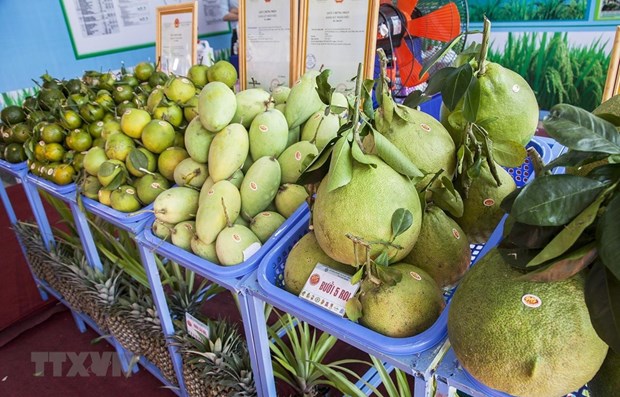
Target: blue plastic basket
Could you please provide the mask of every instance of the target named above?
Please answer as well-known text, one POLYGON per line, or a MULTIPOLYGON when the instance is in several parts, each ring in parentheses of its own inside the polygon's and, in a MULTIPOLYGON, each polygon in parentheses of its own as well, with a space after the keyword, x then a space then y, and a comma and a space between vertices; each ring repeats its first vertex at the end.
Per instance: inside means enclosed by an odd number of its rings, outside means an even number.
POLYGON ((144 227, 147 221, 152 215, 153 203, 138 211, 129 213, 125 213, 114 209, 89 198, 82 196, 82 201, 86 210, 92 213, 114 225, 134 233, 139 233, 144 227))
POLYGON ((28 181, 34 184, 44 190, 52 194, 57 196, 61 196, 67 199, 75 200, 75 197, 77 186, 75 183, 64 185, 59 185, 40 177, 34 175, 29 172, 26 177, 28 181))
POLYGON ((272 251, 281 238, 303 218, 308 216, 309 212, 307 204, 303 204, 283 223, 261 247, 258 251, 247 260, 239 264, 231 266, 224 266, 216 264, 178 247, 169 242, 163 240, 153 234, 152 230, 152 226, 155 220, 154 216, 150 215, 149 220, 145 223, 145 227, 141 235, 143 242, 163 256, 177 262, 182 265, 186 264, 188 267, 198 269, 200 274, 218 282, 219 280, 243 277, 256 269, 264 255, 272 251))
POLYGON ((28 168, 26 161, 18 163, 11 163, 4 160, 0 160, 0 170, 6 171, 8 173, 14 176, 19 177, 23 176, 27 172, 28 168))

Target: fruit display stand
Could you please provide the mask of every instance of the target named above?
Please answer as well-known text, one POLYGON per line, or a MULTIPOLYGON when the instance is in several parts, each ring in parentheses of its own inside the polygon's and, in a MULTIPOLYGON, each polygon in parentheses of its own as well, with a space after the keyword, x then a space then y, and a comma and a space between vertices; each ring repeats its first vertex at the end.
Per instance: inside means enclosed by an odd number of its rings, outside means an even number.
POLYGON ((123 213, 89 198, 83 196, 80 198, 86 211, 93 214, 122 229, 133 233, 134 235, 140 233, 144 228, 147 221, 152 210, 152 204, 139 211, 128 213, 123 213))
MULTIPOLYGON (((447 309, 445 309, 435 323, 427 330, 417 335, 406 338, 397 338, 387 337, 325 310, 282 289, 284 265, 288 254, 297 241, 307 232, 311 214, 306 214, 262 260, 255 277, 247 278, 244 283, 249 299, 251 317, 258 357, 261 361, 259 367, 261 372, 254 377, 267 380, 267 385, 263 385, 263 395, 275 395, 275 386, 267 333, 263 307, 267 303, 286 312, 391 365, 404 371, 414 377, 415 395, 429 395, 434 371, 449 347, 447 343, 447 309)), ((559 153, 559 149, 553 150, 554 141, 547 138, 534 137, 527 147, 534 147, 546 163, 559 153)), ((518 186, 523 186, 535 173, 528 157, 521 167, 508 170, 518 186)), ((486 245, 472 245, 472 263, 484 250, 486 245)), ((455 290, 451 289, 444 292, 444 297, 448 303, 455 290)), ((364 382, 360 381, 357 385, 368 393, 372 392, 363 386, 364 382)), ((364 380, 372 378, 372 369, 366 375, 364 380)))
MULTIPOLYGON (((307 205, 303 205, 296 210, 252 256, 240 264, 232 266, 222 266, 208 261, 199 257, 155 236, 151 230, 154 217, 147 221, 146 226, 141 234, 137 238, 142 262, 146 269, 148 278, 161 321, 164 334, 169 338, 174 335, 175 331, 155 260, 155 253, 163 258, 174 261, 179 265, 227 289, 237 297, 245 334, 255 336, 259 330, 252 328, 252 319, 259 315, 252 310, 264 310, 264 308, 249 304, 248 299, 244 286, 244 280, 248 278, 255 278, 255 271, 263 257, 273 251, 281 239, 303 219, 308 217, 307 205)), ((255 337, 248 337, 247 343, 254 374, 263 374, 257 354, 261 347, 255 345, 264 341, 255 337)), ((183 366, 180 354, 171 346, 170 351, 179 383, 180 395, 186 395, 183 378, 183 366)), ((276 394, 267 392, 269 379, 260 376, 254 375, 258 396, 272 396, 276 394)))

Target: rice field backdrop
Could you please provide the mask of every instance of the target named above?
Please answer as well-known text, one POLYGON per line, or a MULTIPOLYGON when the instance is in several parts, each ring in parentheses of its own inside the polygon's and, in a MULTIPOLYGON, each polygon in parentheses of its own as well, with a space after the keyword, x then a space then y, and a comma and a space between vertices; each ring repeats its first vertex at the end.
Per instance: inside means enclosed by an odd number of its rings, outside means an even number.
POLYGON ((578 45, 570 44, 566 33, 535 32, 519 34, 510 33, 503 49, 496 49, 492 44, 489 52, 488 59, 513 70, 526 79, 536 94, 540 109, 547 110, 557 103, 566 103, 581 107, 590 111, 600 104, 606 78, 610 57, 606 48, 607 42, 603 42, 600 37, 588 45, 578 45))
POLYGON ((532 21, 575 20, 586 20, 587 16, 587 0, 479 0, 468 0, 470 22, 482 22, 484 14, 493 22, 532 21))
POLYGON ((12 91, 0 94, 0 109, 9 106, 14 105, 21 106, 23 102, 27 97, 32 96, 36 96, 38 91, 38 87, 34 87, 32 88, 27 88, 25 89, 12 91))

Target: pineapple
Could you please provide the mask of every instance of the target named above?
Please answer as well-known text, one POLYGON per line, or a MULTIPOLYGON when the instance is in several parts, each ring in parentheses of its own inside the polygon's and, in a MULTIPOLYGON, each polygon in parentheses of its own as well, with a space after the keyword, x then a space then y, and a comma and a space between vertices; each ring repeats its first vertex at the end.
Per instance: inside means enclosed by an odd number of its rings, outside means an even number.
POLYGON ((59 243, 57 250, 51 252, 51 257, 60 265, 57 272, 59 293, 60 291, 65 299, 74 310, 79 311, 83 311, 83 298, 87 292, 86 275, 90 268, 85 257, 84 252, 80 249, 73 249, 69 247, 64 248, 65 243, 59 243))
POLYGON ((136 325, 136 321, 129 315, 133 309, 132 305, 138 301, 138 291, 140 287, 133 284, 133 282, 125 277, 121 280, 127 287, 126 289, 127 293, 119 297, 117 301, 110 307, 110 312, 106 321, 108 329, 114 338, 127 350, 138 356, 142 354, 142 347, 141 340, 143 337, 136 325))
POLYGON ((26 258, 35 276, 40 279, 50 284, 54 283, 56 278, 55 271, 52 263, 46 260, 48 253, 43 243, 39 230, 38 225, 19 221, 13 225, 13 227, 21 244, 25 248, 26 254, 26 258))
POLYGON ((107 332, 107 317, 110 311, 111 306, 116 302, 122 290, 122 284, 120 283, 122 271, 116 268, 110 262, 104 261, 102 263, 103 267, 102 271, 88 267, 86 274, 86 279, 87 291, 83 298, 83 311, 92 318, 98 326, 102 332, 107 332))

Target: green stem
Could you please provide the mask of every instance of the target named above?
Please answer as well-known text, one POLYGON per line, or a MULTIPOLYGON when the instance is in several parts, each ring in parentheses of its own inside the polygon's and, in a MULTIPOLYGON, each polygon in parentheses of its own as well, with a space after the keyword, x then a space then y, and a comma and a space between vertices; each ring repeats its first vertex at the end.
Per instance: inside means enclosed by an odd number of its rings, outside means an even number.
POLYGON ((489 43, 490 39, 491 22, 485 15, 483 25, 483 32, 482 43, 479 56, 478 63, 478 76, 484 75, 486 71, 486 66, 485 64, 487 56, 489 43))
POLYGON ((355 100, 352 118, 354 128, 353 126, 354 141, 363 151, 363 147, 360 136, 361 123, 360 122, 361 93, 363 80, 362 69, 362 64, 359 62, 358 67, 355 91, 355 100))

